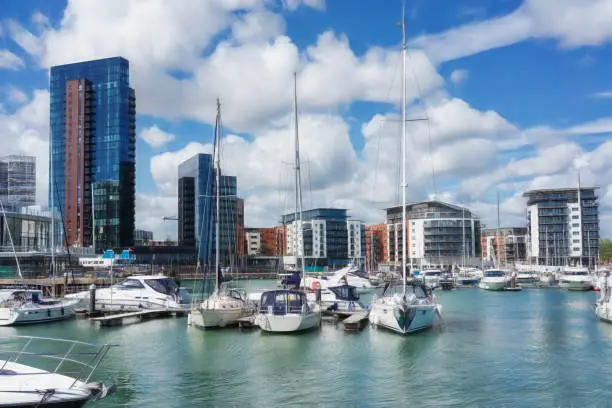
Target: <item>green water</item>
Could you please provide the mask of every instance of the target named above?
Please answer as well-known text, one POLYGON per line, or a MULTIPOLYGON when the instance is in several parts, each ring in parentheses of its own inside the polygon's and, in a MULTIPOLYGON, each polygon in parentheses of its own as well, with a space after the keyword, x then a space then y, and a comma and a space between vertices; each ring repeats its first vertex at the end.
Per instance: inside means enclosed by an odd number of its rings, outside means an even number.
MULTIPOLYGON (((593 312, 595 293, 571 293, 550 289, 515 292, 485 292, 475 288, 437 293, 444 308, 445 322, 432 330, 404 338, 382 330, 367 329, 360 333, 345 334, 340 326, 325 324, 320 331, 301 335, 268 335, 255 331, 222 330, 204 331, 187 327, 185 318, 171 318, 112 328, 97 328, 88 321, 76 320, 50 325, 0 329, 0 336, 31 335, 68 338, 121 345, 110 352, 97 377, 116 381, 118 393, 92 407, 283 407, 287 406, 380 407, 571 407, 609 406, 612 401, 612 326, 596 321, 593 312)), ((269 282, 250 282, 251 288, 274 286, 269 282)))

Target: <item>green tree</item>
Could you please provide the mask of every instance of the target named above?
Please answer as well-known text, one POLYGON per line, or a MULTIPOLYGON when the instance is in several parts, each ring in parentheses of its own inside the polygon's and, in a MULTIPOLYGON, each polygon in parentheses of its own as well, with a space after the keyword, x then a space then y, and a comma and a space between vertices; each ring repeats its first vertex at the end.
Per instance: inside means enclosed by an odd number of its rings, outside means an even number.
POLYGON ((600 260, 603 262, 607 262, 612 261, 612 239, 602 239, 600 242, 600 260))

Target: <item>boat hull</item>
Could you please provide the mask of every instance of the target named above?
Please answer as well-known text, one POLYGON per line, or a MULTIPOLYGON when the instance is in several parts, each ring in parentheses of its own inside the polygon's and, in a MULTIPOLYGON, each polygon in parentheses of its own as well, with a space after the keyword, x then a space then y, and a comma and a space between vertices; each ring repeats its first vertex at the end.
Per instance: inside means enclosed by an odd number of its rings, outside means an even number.
POLYGON ((318 329, 321 323, 321 313, 314 313, 302 314, 287 314, 283 315, 265 314, 259 314, 256 318, 255 322, 263 332, 278 333, 295 333, 318 329))
POLYGON ((406 335, 427 329, 433 326, 437 312, 436 305, 412 305, 403 310, 398 306, 379 304, 373 304, 370 312, 369 319, 370 323, 378 327, 386 329, 402 335, 406 335))
POLYGON ((221 328, 233 326, 237 324, 239 319, 245 315, 243 308, 215 309, 207 309, 199 308, 190 312, 188 318, 189 324, 195 327, 202 328, 221 328))
POLYGON ((36 324, 66 320, 74 317, 76 307, 78 302, 73 301, 71 302, 63 302, 57 306, 22 308, 0 308, 0 326, 22 325, 31 324, 36 324))
POLYGON ((593 286, 591 282, 589 281, 570 281, 562 280, 560 283, 560 287, 569 291, 588 291, 592 290, 593 286))
POLYGON ((506 280, 502 281, 489 281, 485 279, 481 280, 479 284, 479 288, 490 291, 504 291, 508 283, 506 280))

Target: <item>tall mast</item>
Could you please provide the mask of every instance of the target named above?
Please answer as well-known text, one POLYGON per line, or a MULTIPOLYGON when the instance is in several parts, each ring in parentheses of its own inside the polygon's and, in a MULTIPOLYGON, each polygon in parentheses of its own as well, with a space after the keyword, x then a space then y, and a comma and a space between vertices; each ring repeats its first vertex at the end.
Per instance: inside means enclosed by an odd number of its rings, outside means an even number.
POLYGON ((462 267, 465 267, 466 259, 465 235, 465 207, 462 207, 462 267))
POLYGON ((220 212, 220 139, 221 117, 221 109, 220 100, 217 98, 217 113, 215 135, 215 155, 214 162, 216 182, 215 194, 216 198, 215 233, 215 271, 216 293, 220 292, 219 272, 220 262, 219 264, 220 250, 220 244, 219 240, 220 232, 219 220, 220 212))
POLYGON ((50 239, 51 253, 52 283, 52 297, 55 297, 55 277, 56 273, 55 256, 55 212, 54 197, 55 187, 54 172, 53 149, 53 138, 51 138, 50 144, 51 148, 50 161, 50 183, 51 195, 50 199, 51 203, 51 235, 50 239))
POLYGON ((401 111, 402 121, 402 141, 401 145, 402 165, 402 182, 401 186, 402 192, 402 265, 403 287, 403 295, 405 298, 406 292, 406 268, 407 246, 407 234, 406 199, 406 191, 407 187, 406 176, 406 36, 405 13, 405 5, 402 8, 402 103, 401 111))
POLYGON ((301 169, 300 165, 299 142, 298 116, 297 99, 297 73, 294 71, 294 98, 293 102, 294 108, 294 117, 295 121, 294 125, 295 137, 295 171, 296 193, 296 206, 298 214, 298 217, 296 225, 296 267, 297 265, 297 256, 299 255, 301 260, 303 275, 301 281, 302 283, 305 278, 305 270, 306 272, 303 244, 303 233, 302 231, 303 215, 301 181, 301 169), (298 244, 298 230, 302 235, 302 249, 300 253, 298 244))
POLYGON ((580 257, 580 266, 583 266, 583 250, 584 246, 582 245, 584 240, 583 233, 583 216, 581 198, 581 189, 580 176, 580 172, 578 169, 578 186, 577 193, 578 207, 580 219, 580 239, 581 245, 579 257, 580 257))
POLYGON ((500 268, 500 254, 501 250, 500 239, 500 209, 499 190, 497 193, 497 227, 496 231, 497 251, 497 268, 500 268))
POLYGON ((18 257, 15 248, 14 243, 11 232, 8 222, 6 212, 2 201, 0 198, 0 209, 2 213, 4 221, 4 227, 6 228, 7 232, 13 252, 15 257, 18 274, 22 282, 23 282, 23 277, 18 257))

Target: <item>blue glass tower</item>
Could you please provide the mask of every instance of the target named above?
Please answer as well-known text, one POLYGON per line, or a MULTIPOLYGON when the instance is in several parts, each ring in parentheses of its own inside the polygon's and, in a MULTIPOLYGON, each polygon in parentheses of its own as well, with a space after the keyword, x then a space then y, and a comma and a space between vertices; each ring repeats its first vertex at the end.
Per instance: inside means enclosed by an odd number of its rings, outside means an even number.
POLYGON ((111 248, 123 248, 133 245, 133 235, 135 219, 135 122, 136 114, 135 93, 129 83, 129 61, 120 57, 103 59, 51 67, 50 88, 50 126, 51 132, 50 155, 50 181, 49 192, 54 194, 54 210, 62 216, 64 238, 68 245, 89 246, 95 243, 98 249, 111 248))

